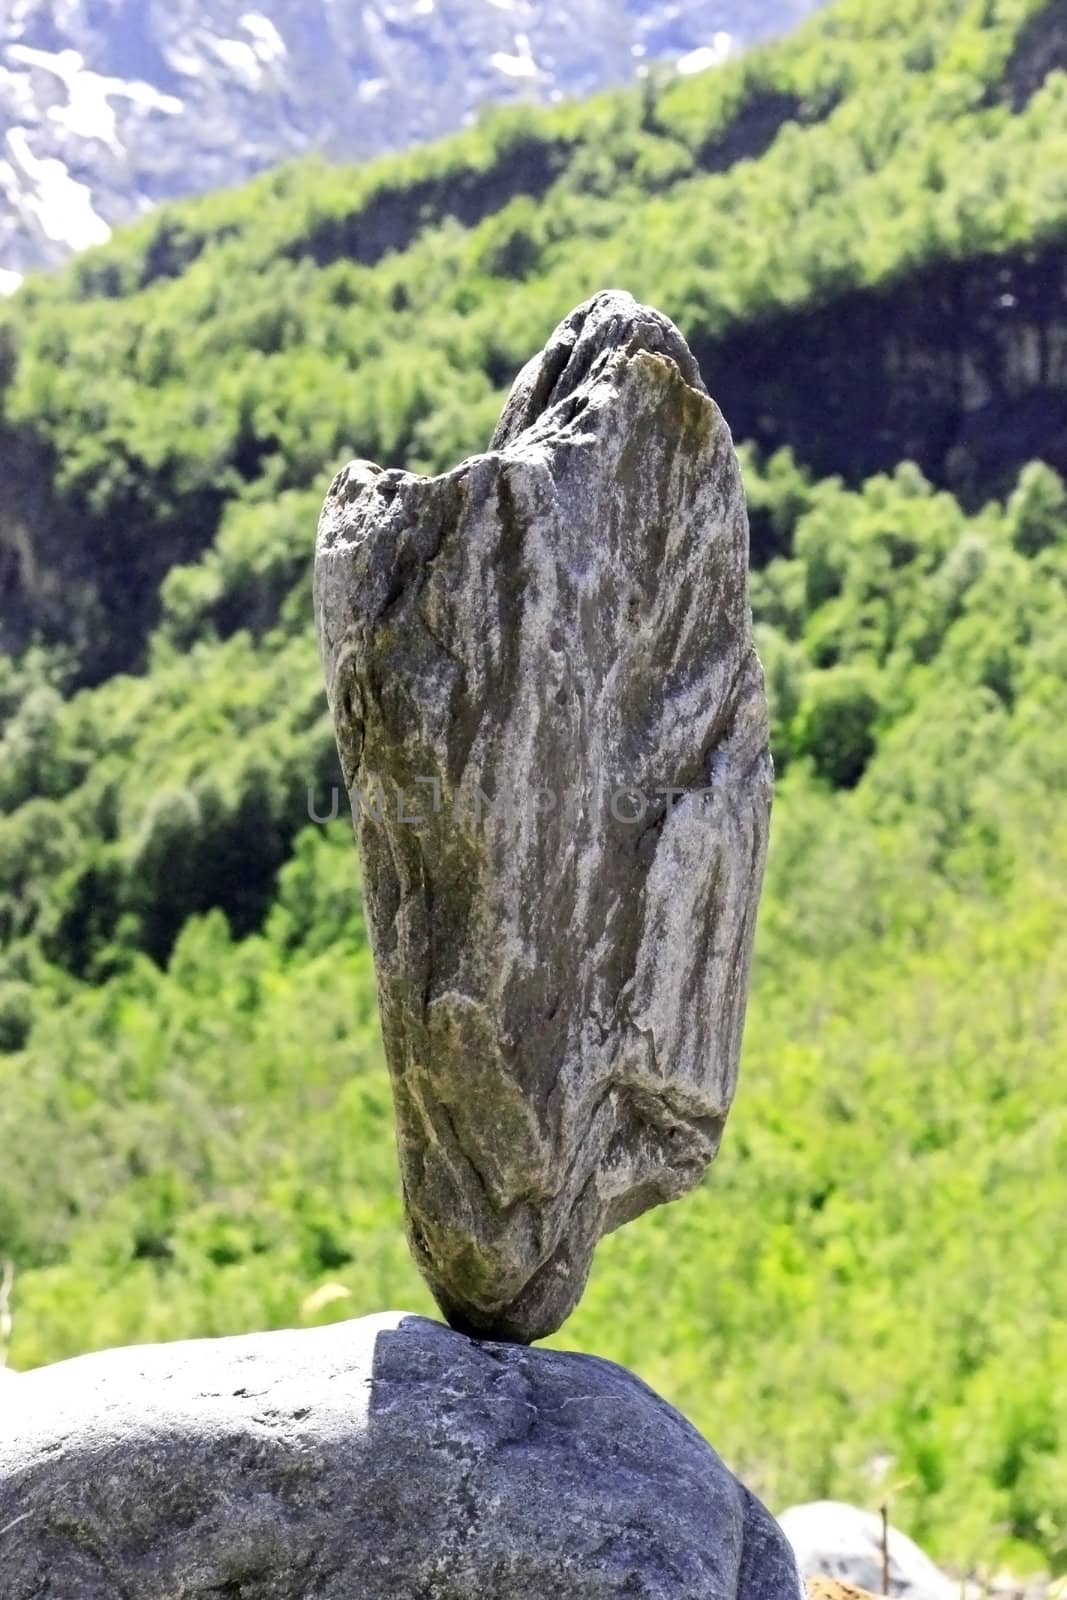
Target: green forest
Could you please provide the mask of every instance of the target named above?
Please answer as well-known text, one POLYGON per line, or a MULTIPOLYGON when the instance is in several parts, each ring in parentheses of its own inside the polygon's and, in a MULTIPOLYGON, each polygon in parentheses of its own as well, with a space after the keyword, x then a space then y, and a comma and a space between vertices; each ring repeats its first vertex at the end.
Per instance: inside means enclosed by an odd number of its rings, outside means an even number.
MULTIPOLYGON (((389 1095, 348 813, 319 823, 340 780, 312 625, 310 567, 317 511, 335 469, 351 455, 431 473, 484 446, 513 375, 574 303, 615 284, 668 312, 700 354, 714 395, 716 340, 740 348, 772 319, 805 319, 858 293, 890 293, 943 263, 1052 261, 1061 295, 1040 329, 1019 316, 1003 335, 1017 400, 1067 389, 1067 16, 1058 0, 840 0, 794 36, 714 71, 543 111, 494 112, 454 139, 359 169, 290 164, 247 188, 166 209, 0 308, 0 1260, 15 1268, 8 1362, 21 1369, 109 1345, 335 1320, 390 1306, 432 1312, 403 1241, 389 1095)), ((553 1342, 624 1362, 687 1414, 772 1508, 821 1496, 879 1505, 951 1569, 1067 1570, 1067 1275, 1062 1264, 1067 1187, 1067 498, 1062 453, 1032 460, 1026 431, 1008 430, 1004 471, 986 492, 956 493, 907 458, 859 480, 848 466, 818 478, 798 452, 739 440, 753 531, 752 601, 770 697, 778 788, 738 1097, 720 1157, 700 1191, 605 1240, 583 1305, 553 1342)))

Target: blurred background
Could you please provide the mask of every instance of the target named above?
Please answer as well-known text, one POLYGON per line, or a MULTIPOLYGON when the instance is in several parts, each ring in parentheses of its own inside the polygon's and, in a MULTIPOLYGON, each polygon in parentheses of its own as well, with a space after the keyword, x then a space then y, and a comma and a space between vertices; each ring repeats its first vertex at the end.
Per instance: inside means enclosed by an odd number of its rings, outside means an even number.
POLYGON ((738 1098, 720 1159, 700 1192, 605 1241, 583 1306, 554 1342, 623 1361, 684 1410, 772 1508, 828 1496, 892 1510, 952 1573, 1067 1571, 1067 22, 1065 0, 722 1, 260 0, 254 12, 220 0, 0 0, 0 1266, 0 1358, 21 1369, 100 1346, 316 1322, 392 1307, 432 1309, 404 1247, 389 1100, 349 821, 327 817, 338 771, 310 611, 310 557, 317 511, 333 472, 351 455, 431 473, 484 446, 514 374, 572 306, 604 286, 624 286, 680 324, 738 441, 750 503, 753 610, 771 698, 779 786, 738 1098))

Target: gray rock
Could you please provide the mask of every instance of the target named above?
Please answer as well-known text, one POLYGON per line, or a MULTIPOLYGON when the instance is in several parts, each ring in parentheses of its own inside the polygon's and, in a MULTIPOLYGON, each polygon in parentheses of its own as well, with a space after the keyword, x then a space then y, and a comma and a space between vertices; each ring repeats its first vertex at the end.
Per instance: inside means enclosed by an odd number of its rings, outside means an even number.
POLYGON ((716 1152, 734 1092, 772 785, 762 673, 751 642, 745 502, 729 431, 676 327, 623 293, 603 293, 572 312, 516 381, 489 450, 435 479, 353 462, 335 478, 322 513, 316 562, 316 614, 344 775, 355 805, 386 1050, 392 1075, 410 1245, 444 1313, 456 1327, 527 1341, 556 1329, 578 1300, 600 1235, 695 1185, 716 1152))
MULTIPOLYGON (((803 1577, 824 1576, 846 1581, 877 1594, 883 1593, 881 1516, 840 1502, 821 1501, 792 1507, 782 1513, 779 1522, 791 1544, 803 1577)), ((947 1579, 913 1541, 896 1529, 890 1528, 888 1544, 890 1563, 890 1595, 912 1600, 958 1600, 959 1586, 947 1579)))
POLYGON ((327 1328, 111 1351, 23 1374, 4 1396, 0 1440, 0 1588, 5 1600, 311 1600, 610 1600, 799 1600, 799 1582, 788 1546, 771 1518, 686 1421, 630 1374, 597 1358, 477 1342, 420 1318, 389 1314, 327 1328))

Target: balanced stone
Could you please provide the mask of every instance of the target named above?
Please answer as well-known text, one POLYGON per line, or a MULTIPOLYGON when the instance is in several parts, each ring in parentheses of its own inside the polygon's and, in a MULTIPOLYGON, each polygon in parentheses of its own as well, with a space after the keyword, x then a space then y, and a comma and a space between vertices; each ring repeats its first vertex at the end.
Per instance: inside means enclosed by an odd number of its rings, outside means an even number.
POLYGON ((446 1316, 457 1328, 528 1342, 557 1328, 579 1299, 599 1237, 647 1209, 691 1189, 716 1154, 735 1087, 772 786, 762 673, 753 647, 747 583, 748 519, 731 435, 676 327, 622 292, 604 292, 572 312, 518 377, 488 450, 433 478, 355 461, 335 478, 322 512, 316 560, 316 610, 330 703, 359 840, 383 1031, 394 1094, 410 1247, 446 1316))
POLYGON ((5 1600, 220 1600, 544 1600, 552 1595, 584 1600, 800 1600, 793 1553, 772 1519, 687 1422, 629 1373, 593 1357, 474 1341, 424 1319, 387 1314, 325 1328, 109 1351, 20 1375, 5 1386, 0 1408, 0 1590, 5 1600))

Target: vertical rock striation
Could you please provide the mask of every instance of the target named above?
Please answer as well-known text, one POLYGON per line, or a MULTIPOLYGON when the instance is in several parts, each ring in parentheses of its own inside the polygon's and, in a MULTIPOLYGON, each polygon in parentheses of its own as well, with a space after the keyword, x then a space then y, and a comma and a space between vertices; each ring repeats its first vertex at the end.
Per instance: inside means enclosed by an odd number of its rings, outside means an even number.
POLYGON ((342 766, 356 815, 385 1044, 392 1077, 410 1246, 447 1318, 465 1330, 528 1342, 557 1329, 577 1301, 601 1235, 695 1184, 716 1153, 734 1091, 772 787, 762 673, 751 642, 745 503, 729 431, 681 335, 664 316, 610 291, 573 311, 517 379, 488 451, 431 480, 357 461, 337 475, 322 511, 316 562, 316 614, 342 766))

